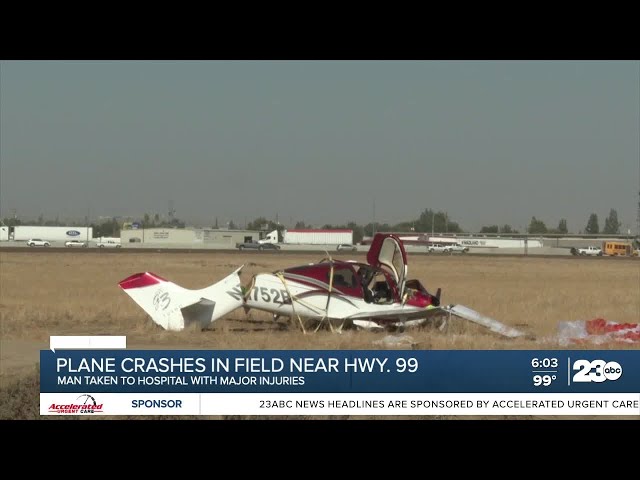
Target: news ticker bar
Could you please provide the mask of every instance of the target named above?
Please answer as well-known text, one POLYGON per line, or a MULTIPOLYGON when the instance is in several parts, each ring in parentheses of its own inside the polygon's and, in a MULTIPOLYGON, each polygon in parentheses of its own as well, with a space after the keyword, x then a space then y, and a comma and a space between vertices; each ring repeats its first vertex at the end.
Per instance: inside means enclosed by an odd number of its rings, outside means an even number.
POLYGON ((564 394, 543 393, 457 394, 308 394, 218 393, 152 394, 102 393, 78 395, 66 393, 40 393, 40 414, 70 416, 76 415, 109 416, 183 415, 198 416, 236 415, 259 416, 290 415, 356 415, 379 416, 411 415, 416 416, 443 415, 576 416, 631 416, 640 418, 640 393, 564 394))
POLYGON ((640 350, 554 350, 550 351, 478 350, 415 350, 403 351, 381 350, 72 350, 60 349, 55 351, 43 350, 40 356, 40 392, 78 394, 90 391, 103 394, 118 393, 136 394, 239 393, 372 393, 452 393, 634 393, 640 384, 640 350))

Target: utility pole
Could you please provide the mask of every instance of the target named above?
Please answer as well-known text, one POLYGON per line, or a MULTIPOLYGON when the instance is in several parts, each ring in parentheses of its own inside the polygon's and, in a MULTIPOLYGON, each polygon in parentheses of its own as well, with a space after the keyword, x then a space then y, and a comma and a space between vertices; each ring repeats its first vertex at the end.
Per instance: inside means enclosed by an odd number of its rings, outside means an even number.
POLYGON ((375 196, 373 199, 373 212, 372 231, 372 237, 375 236, 376 230, 375 211, 375 196))
POLYGON ((435 224, 435 211, 432 211, 432 237, 434 236, 434 232, 435 232, 434 228, 435 224))
POLYGON ((639 192, 639 200, 638 204, 637 221, 637 234, 640 239, 640 190, 639 192))
POLYGON ((174 204, 173 200, 169 200, 168 205, 168 217, 169 223, 172 223, 172 221, 176 212, 176 211, 174 208, 174 204))

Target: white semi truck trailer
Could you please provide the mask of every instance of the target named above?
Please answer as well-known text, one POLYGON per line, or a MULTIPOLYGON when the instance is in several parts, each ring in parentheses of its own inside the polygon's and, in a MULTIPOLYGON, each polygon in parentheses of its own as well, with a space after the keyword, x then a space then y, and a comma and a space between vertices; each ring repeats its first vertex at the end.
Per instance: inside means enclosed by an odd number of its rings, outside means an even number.
MULTIPOLYGON (((328 245, 349 244, 353 244, 353 230, 349 229, 296 229, 292 230, 285 230, 282 243, 287 244, 316 245, 328 245)), ((279 243, 277 229, 266 235, 263 239, 259 240, 259 243, 279 243)))

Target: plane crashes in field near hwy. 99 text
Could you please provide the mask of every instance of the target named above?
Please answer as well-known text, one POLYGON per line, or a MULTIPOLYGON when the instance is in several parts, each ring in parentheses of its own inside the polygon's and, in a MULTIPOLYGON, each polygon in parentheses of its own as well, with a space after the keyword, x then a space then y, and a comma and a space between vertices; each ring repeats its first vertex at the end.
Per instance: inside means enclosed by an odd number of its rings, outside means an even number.
POLYGON ((270 312, 276 321, 281 317, 297 320, 303 333, 323 327, 339 332, 347 328, 358 328, 374 330, 390 330, 433 323, 442 327, 452 315, 481 325, 498 334, 508 337, 519 337, 525 334, 462 305, 440 305, 440 288, 435 294, 429 293, 419 280, 407 278, 407 256, 402 242, 396 235, 379 233, 373 239, 365 262, 335 260, 329 256, 316 263, 294 266, 272 272, 253 275, 247 284, 243 285, 240 278, 242 266, 218 282, 202 289, 192 290, 184 288, 151 272, 135 273, 118 284, 151 318, 155 323, 168 330, 179 331, 194 323, 204 328, 238 308, 253 309, 270 312))

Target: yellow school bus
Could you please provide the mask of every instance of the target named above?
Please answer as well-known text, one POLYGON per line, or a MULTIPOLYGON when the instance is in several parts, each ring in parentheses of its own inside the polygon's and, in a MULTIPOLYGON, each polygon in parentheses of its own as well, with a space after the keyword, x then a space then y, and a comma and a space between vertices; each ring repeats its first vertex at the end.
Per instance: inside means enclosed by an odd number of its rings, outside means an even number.
POLYGON ((630 256, 632 253, 632 246, 629 242, 611 241, 604 241, 602 250, 604 255, 615 256, 630 256))

